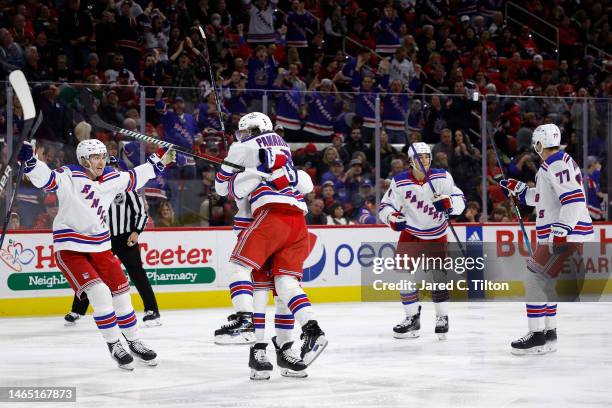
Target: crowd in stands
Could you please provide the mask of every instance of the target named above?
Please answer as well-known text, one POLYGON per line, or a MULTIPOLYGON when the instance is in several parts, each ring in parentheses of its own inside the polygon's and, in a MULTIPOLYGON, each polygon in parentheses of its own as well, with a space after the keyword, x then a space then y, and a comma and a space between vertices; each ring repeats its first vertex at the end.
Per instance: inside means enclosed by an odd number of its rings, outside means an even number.
MULTIPOLYGON (((539 160, 530 147, 531 132, 541 123, 556 123, 561 129, 564 148, 585 168, 593 218, 605 218, 600 205, 606 187, 608 104, 612 91, 612 36, 609 29, 609 1, 516 1, 526 9, 558 28, 560 43, 557 50, 534 34, 537 19, 514 25, 505 18, 503 0, 290 0, 122 0, 0 1, 0 77, 19 67, 32 83, 35 102, 45 118, 37 135, 39 156, 54 168, 74 161, 74 146, 85 137, 100 137, 125 169, 137 165, 157 147, 153 144, 144 145, 89 126, 78 96, 84 83, 94 91, 100 116, 108 123, 128 129, 143 131, 194 151, 224 157, 240 116, 249 111, 266 111, 273 120, 277 130, 294 148, 294 164, 310 174, 317 188, 305 197, 309 205, 308 224, 376 223, 375 173, 379 171, 383 193, 393 176, 408 169, 407 151, 410 142, 423 141, 432 145, 433 166, 447 169, 466 195, 467 207, 459 221, 487 221, 480 216, 483 196, 488 200, 489 221, 511 221, 513 214, 497 183, 505 175, 533 183, 539 160), (490 146, 482 152, 481 127, 482 104, 473 95, 484 95, 486 102, 486 128, 500 150, 500 162, 490 146), (381 156, 380 169, 375 168, 375 134, 380 134, 381 156), (217 107, 210 80, 212 73, 220 90, 221 112, 217 107), (582 138, 585 131, 589 140, 587 164, 582 162, 582 138), (487 159, 487 175, 481 175, 482 155, 487 159), (202 39, 197 26, 205 28, 207 43, 202 39), (487 192, 483 192, 482 176, 486 177, 487 192), (207 51, 213 67, 207 65, 207 51)), ((233 203, 214 193, 214 166, 182 155, 176 167, 144 188, 154 226, 201 225, 232 225, 233 203)), ((57 199, 33 188, 26 180, 18 193, 12 227, 49 229, 57 199)), ((10 119, 5 96, 0 103, 0 132, 5 135, 10 121, 18 138, 23 116, 16 99, 10 119)), ((2 146, 2 161, 6 161, 7 146, 2 146)))

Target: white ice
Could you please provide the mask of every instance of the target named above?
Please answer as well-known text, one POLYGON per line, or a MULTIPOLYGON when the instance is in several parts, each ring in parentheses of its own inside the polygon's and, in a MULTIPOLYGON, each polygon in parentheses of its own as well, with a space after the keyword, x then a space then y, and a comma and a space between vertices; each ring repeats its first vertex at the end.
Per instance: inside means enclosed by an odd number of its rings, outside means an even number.
MULTIPOLYGON (((90 316, 75 327, 64 327, 62 317, 0 319, 0 386, 77 386, 77 406, 150 407, 378 407, 574 407, 612 407, 612 352, 611 303, 559 304, 559 352, 541 356, 512 356, 509 350, 510 341, 527 333, 523 303, 454 303, 450 305, 450 332, 447 341, 438 341, 433 332, 434 317, 431 303, 423 304, 421 338, 398 340, 391 337, 391 328, 402 319, 401 305, 394 303, 359 303, 315 304, 318 319, 329 340, 329 347, 309 369, 307 379, 284 378, 275 370, 270 381, 249 381, 248 346, 215 346, 211 335, 229 313, 230 309, 205 309, 162 312, 163 327, 142 328, 142 338, 159 354, 157 367, 138 366, 132 373, 116 368, 90 316)), ((269 346, 272 363, 276 359, 269 346)))

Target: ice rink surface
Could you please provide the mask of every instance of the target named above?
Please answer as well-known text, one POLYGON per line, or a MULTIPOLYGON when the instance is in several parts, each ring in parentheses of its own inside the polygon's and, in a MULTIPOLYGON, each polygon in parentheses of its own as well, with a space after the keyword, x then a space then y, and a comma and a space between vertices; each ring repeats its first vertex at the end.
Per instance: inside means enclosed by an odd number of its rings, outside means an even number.
MULTIPOLYGON (((132 373, 117 368, 90 316, 75 327, 64 327, 62 317, 0 319, 0 386, 77 386, 77 406, 124 408, 134 406, 161 407, 482 407, 492 408, 511 407, 612 407, 612 303, 559 304, 559 352, 541 356, 514 356, 510 354, 509 342, 527 333, 523 303, 454 303, 450 305, 450 333, 447 341, 439 341, 433 332, 434 315, 431 303, 423 303, 421 338, 398 340, 392 338, 391 328, 401 320, 403 313, 399 303, 347 303, 314 305, 320 323, 330 342, 328 348, 308 370, 309 377, 305 379, 282 378, 275 367, 270 381, 249 381, 248 346, 218 346, 213 344, 213 332, 230 313, 229 309, 162 311, 163 326, 141 329, 143 339, 158 353, 158 367, 138 365, 132 373)), ((71 406, 76 404, 12 404, 0 403, 0 407, 71 406)), ((274 365, 277 359, 269 346, 269 355, 274 365)), ((273 317, 273 308, 268 308, 268 317, 273 317)), ((269 318, 266 326, 274 328, 269 318)))

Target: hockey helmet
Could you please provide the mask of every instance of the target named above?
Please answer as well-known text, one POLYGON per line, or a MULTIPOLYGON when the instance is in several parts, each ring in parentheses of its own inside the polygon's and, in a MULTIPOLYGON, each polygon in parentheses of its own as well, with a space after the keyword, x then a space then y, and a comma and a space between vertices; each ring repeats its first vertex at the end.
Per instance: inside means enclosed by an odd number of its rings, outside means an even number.
POLYGON ((238 126, 238 130, 236 133, 236 137, 241 141, 251 136, 253 136, 267 132, 273 131, 273 126, 272 122, 268 116, 260 112, 252 112, 243 116, 239 121, 238 126))
POLYGON ((81 159, 89 160, 90 156, 94 154, 102 154, 105 158, 107 154, 106 146, 100 140, 96 139, 87 139, 82 141, 77 145, 76 152, 77 158, 80 162, 81 159))
POLYGON ((545 124, 537 127, 534 131, 532 137, 532 144, 534 149, 538 155, 542 153, 543 149, 552 147, 556 147, 560 146, 561 137, 561 133, 559 127, 554 124, 545 124), (538 142, 540 145, 540 150, 538 150, 538 142))
POLYGON ((431 159, 431 150, 428 144, 423 142, 415 142, 409 147, 408 151, 408 155, 410 159, 414 159, 415 152, 420 155, 422 154, 426 154, 430 156, 431 159))

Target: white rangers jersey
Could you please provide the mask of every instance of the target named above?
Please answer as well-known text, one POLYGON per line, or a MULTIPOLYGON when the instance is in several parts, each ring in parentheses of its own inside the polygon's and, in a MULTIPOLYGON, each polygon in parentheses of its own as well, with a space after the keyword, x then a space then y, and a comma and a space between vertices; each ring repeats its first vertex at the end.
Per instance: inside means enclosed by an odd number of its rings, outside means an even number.
MULTIPOLYGON (((304 173, 309 180, 299 180, 306 177, 299 177, 299 171, 289 176, 296 178, 298 185, 280 190, 276 190, 274 185, 263 180, 257 175, 250 173, 234 173, 234 169, 228 166, 222 166, 215 176, 215 190, 219 195, 224 196, 230 194, 237 200, 247 197, 253 213, 259 208, 267 204, 278 203, 293 205, 307 213, 307 208, 299 184, 303 182, 312 184, 308 175, 304 173)), ((273 148, 282 150, 291 159, 290 148, 282 137, 273 132, 269 132, 257 136, 251 137, 243 141, 232 144, 228 153, 227 161, 247 167, 254 168, 260 165, 258 152, 260 148, 273 148)))
MULTIPOLYGON (((234 217, 233 230, 235 234, 240 234, 241 231, 249 227, 253 219, 251 208, 248 197, 240 198, 239 199, 234 196, 238 210, 234 217)), ((298 179, 299 181, 296 187, 302 194, 306 194, 312 191, 314 187, 309 175, 305 172, 299 169, 298 174, 298 179)), ((250 187, 248 181, 240 181, 239 179, 238 184, 247 183, 238 187, 238 191, 250 191, 258 185, 254 183, 250 183, 250 187)), ((230 185, 231 181, 226 181, 224 190, 228 190, 229 194, 230 185)), ((237 184, 235 180, 233 184, 237 184)))
MULTIPOLYGON (((443 213, 437 211, 433 205, 434 193, 426 180, 418 181, 409 170, 396 175, 393 179, 390 187, 383 197, 379 209, 379 218, 388 225, 388 217, 395 212, 399 212, 403 214, 407 222, 406 231, 415 237, 428 240, 438 238, 445 235, 448 223, 443 213)), ((428 175, 437 193, 443 195, 449 195, 452 202, 452 215, 458 215, 462 213, 465 207, 465 200, 462 191, 455 186, 453 178, 446 170, 431 168, 428 175)))
POLYGON ((56 192, 59 202, 59 209, 53 223, 53 239, 55 251, 68 250, 79 252, 102 252, 111 249, 111 236, 107 219, 107 212, 116 195, 121 192, 133 191, 143 186, 150 179, 155 178, 155 173, 152 165, 148 163, 138 166, 127 172, 120 172, 110 167, 106 167, 102 175, 95 181, 90 179, 86 173, 86 169, 79 165, 68 165, 52 171, 48 167, 44 162, 37 161, 35 166, 27 175, 35 186, 49 192, 56 192))
POLYGON ((242 0, 248 10, 249 16, 248 37, 248 41, 252 43, 268 43, 276 41, 276 34, 274 28, 274 16, 275 10, 278 0, 270 0, 266 8, 262 11, 252 5, 251 4, 251 0, 242 0))
POLYGON ((526 193, 518 199, 524 204, 536 207, 536 232, 538 241, 549 241, 552 226, 557 226, 566 229, 568 233, 567 240, 571 242, 582 242, 592 240, 594 235, 592 222, 587 209, 580 168, 571 157, 563 151, 559 151, 546 159, 540 167, 536 175, 536 187, 527 189, 526 193))

